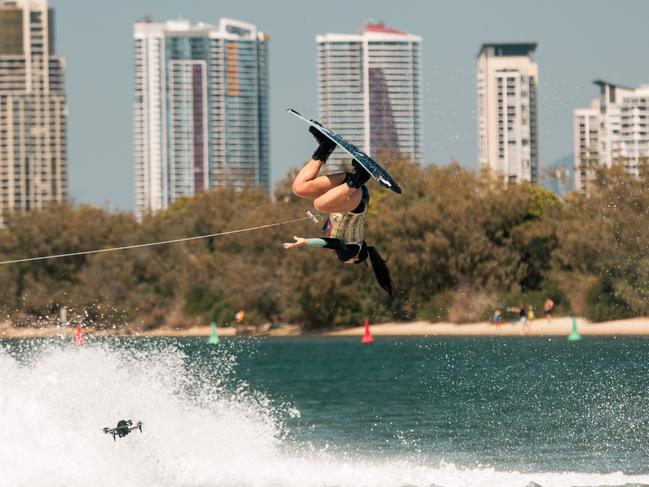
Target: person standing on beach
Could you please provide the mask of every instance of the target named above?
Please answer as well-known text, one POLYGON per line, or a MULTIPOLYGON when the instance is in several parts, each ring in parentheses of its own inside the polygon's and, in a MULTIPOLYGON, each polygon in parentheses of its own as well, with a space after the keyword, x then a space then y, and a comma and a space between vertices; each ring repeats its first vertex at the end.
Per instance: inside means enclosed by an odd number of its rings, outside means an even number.
POLYGON ((553 300, 549 297, 545 300, 544 305, 544 315, 547 319, 548 320, 548 324, 550 324, 552 320, 552 312, 554 305, 554 304, 553 300))
POLYGON ((491 323, 495 325, 497 327, 502 324, 503 319, 501 311, 497 309, 498 310, 495 310, 491 318, 491 323))
POLYGON ((521 303, 519 307, 519 323, 521 326, 521 330, 520 334, 523 335, 527 334, 528 328, 528 320, 527 309, 524 303, 521 303))

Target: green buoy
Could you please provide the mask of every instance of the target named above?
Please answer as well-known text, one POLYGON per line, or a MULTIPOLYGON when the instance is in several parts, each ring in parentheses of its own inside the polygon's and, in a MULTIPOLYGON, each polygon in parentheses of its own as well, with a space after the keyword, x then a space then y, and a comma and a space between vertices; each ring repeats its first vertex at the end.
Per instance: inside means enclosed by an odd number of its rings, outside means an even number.
POLYGON ((581 340, 581 337, 578 330, 577 325, 576 318, 572 316, 572 330, 571 334, 567 337, 567 340, 572 341, 576 341, 581 340))
POLYGON ((217 326, 215 322, 213 322, 215 321, 211 322, 211 332, 210 336, 208 340, 208 344, 219 344, 220 340, 217 333, 217 326))

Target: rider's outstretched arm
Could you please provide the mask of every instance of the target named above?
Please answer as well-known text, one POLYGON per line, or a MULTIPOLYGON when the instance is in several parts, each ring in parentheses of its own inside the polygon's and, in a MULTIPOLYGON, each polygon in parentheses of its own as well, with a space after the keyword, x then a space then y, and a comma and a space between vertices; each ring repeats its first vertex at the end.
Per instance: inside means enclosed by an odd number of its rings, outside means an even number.
POLYGON ((308 239, 296 236, 294 236, 295 242, 289 242, 282 244, 285 249, 308 247, 324 248, 333 249, 340 249, 342 245, 344 245, 340 239, 332 238, 308 238, 308 239))
POLYGON ((351 260, 359 254, 360 248, 357 244, 347 245, 342 240, 335 238, 329 238, 325 237, 321 238, 309 238, 307 239, 295 236, 295 242, 291 243, 284 243, 283 245, 285 249, 308 247, 325 248, 335 250, 338 258, 344 262, 351 262, 351 260))

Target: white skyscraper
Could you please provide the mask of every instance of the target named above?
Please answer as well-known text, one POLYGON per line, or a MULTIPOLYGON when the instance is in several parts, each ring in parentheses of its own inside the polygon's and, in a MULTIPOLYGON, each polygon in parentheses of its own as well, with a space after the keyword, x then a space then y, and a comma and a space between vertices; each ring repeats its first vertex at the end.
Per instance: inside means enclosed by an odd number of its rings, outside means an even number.
POLYGON ((53 11, 47 7, 47 0, 19 0, 0 4, 0 225, 4 211, 26 211, 42 208, 53 202, 64 202, 67 198, 67 107, 64 85, 64 58, 55 55, 53 11))
MULTIPOLYGON (((317 36, 318 118, 326 125, 339 132, 360 148, 372 155, 382 150, 404 155, 414 162, 421 162, 422 155, 421 140, 420 95, 421 76, 420 65, 420 51, 421 37, 396 30, 377 23, 367 23, 360 34, 326 34, 317 36)), ((349 162, 349 157, 337 150, 327 165, 331 170, 345 167, 349 162)))
POLYGON ((601 164, 600 155, 600 124, 599 100, 595 100, 590 108, 584 108, 575 110, 573 120, 573 134, 575 178, 575 188, 579 191, 586 193, 587 189, 586 184, 594 175, 594 170, 601 164))
POLYGON ((574 140, 575 187, 583 193, 588 193, 588 183, 594 178, 596 169, 601 166, 610 167, 614 164, 621 164, 627 173, 638 177, 641 167, 649 163, 649 85, 633 88, 624 87, 603 81, 599 80, 594 82, 600 89, 600 96, 593 100, 589 109, 576 109, 573 114, 574 140))
POLYGON ((478 56, 477 65, 478 139, 479 165, 489 167, 498 176, 509 182, 538 181, 538 138, 537 105, 538 65, 532 60, 532 55, 536 48, 536 43, 514 43, 494 44, 483 44, 478 56))
POLYGON ((194 26, 183 20, 154 23, 147 20, 134 23, 135 94, 134 107, 134 146, 137 216, 164 209, 178 197, 223 186, 241 189, 261 186, 268 189, 270 182, 269 153, 267 36, 253 25, 229 19, 222 19, 218 27, 202 23, 194 26))

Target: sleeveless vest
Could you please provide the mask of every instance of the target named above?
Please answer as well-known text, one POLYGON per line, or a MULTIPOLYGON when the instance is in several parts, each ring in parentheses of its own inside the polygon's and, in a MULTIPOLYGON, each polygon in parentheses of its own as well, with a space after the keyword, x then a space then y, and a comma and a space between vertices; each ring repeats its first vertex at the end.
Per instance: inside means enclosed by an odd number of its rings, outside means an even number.
POLYGON ((349 212, 341 213, 331 213, 324 229, 328 237, 335 238, 342 240, 344 244, 349 245, 353 244, 360 245, 364 238, 364 219, 367 208, 367 204, 364 211, 358 214, 349 212))

